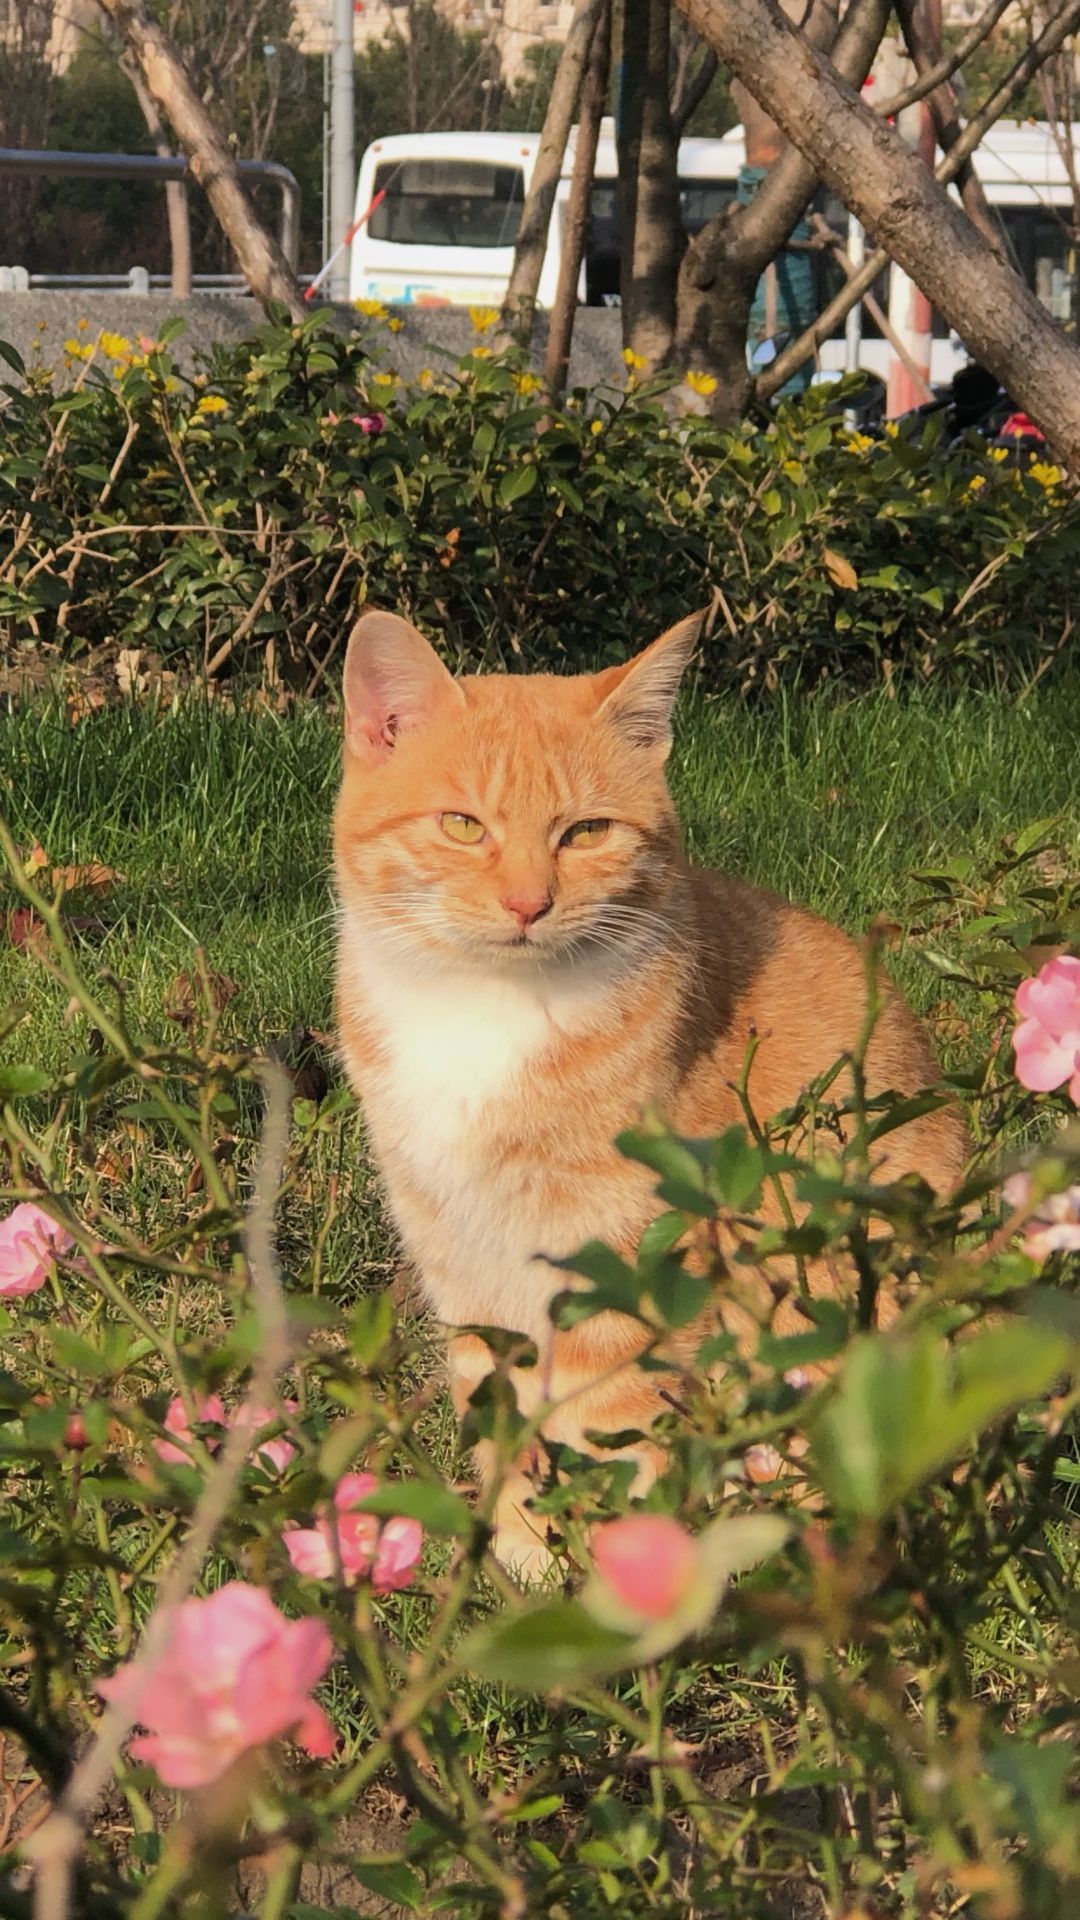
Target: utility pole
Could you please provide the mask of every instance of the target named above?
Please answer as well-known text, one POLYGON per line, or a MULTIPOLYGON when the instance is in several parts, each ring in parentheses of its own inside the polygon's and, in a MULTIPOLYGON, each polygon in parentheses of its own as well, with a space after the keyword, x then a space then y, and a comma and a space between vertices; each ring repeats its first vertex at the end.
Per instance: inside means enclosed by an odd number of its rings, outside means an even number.
MULTIPOLYGON (((330 105, 331 134, 330 201, 331 248, 339 244, 352 224, 356 181, 354 141, 354 0, 332 0, 331 100, 330 105)), ((347 301, 349 287, 350 252, 346 249, 330 275, 330 293, 333 300, 347 301)))

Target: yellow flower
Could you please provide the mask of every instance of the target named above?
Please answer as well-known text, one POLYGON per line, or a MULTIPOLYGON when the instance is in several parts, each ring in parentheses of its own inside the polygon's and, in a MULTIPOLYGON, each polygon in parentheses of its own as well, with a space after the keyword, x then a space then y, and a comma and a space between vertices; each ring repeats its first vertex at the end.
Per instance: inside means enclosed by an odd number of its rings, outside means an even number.
POLYGON ((600 419, 593 419, 590 424, 590 433, 595 436, 603 432, 605 423, 600 419))
POLYGON ((698 396, 707 397, 716 391, 718 383, 714 376, 692 369, 685 374, 685 382, 698 396))
POLYGON ((228 403, 223 396, 212 394, 207 394, 200 398, 195 409, 196 415, 200 416, 217 414, 228 410, 228 403))
POLYGON ((963 499, 970 499, 986 486, 986 476, 981 474, 974 474, 964 492, 963 499))
POLYGON ((884 424, 884 432, 891 438, 897 437, 899 430, 898 422, 895 420, 887 420, 884 424))
POLYGON ((130 340, 119 334, 104 330, 100 335, 100 344, 105 355, 112 360, 123 360, 132 352, 132 346, 130 340))
POLYGON ((77 322, 77 330, 81 332, 87 330, 89 325, 88 319, 84 316, 79 318, 77 322))
POLYGON ((370 383, 372 387, 378 385, 391 390, 399 384, 399 376, 394 370, 377 372, 372 375, 370 383))
POLYGON ((625 364, 631 371, 636 372, 642 370, 647 364, 645 357, 636 353, 628 347, 622 350, 622 358, 625 364))
POLYGON ((389 318, 388 311, 384 303, 376 299, 357 299, 352 302, 354 310, 367 317, 385 320, 389 318))
POLYGON ((404 326, 404 322, 402 318, 398 316, 392 316, 388 318, 387 323, 389 330, 395 333, 400 332, 404 326))
POLYGON ((990 447, 989 452, 990 458, 997 463, 1003 462, 1008 456, 1009 449, 1005 447, 990 447))
POLYGON ((530 371, 525 370, 514 374, 513 383, 517 392, 522 395, 528 395, 538 390, 541 385, 540 378, 530 371))
POLYGON ((1046 489, 1056 486, 1062 481, 1063 477, 1062 469, 1053 464, 1041 461, 1037 461, 1032 463, 1028 469, 1030 476, 1046 489))
POLYGON ((94 350, 93 346, 80 344, 74 337, 64 341, 64 352, 72 358, 79 360, 88 360, 93 357, 94 350))
POLYGON ((857 454, 861 454, 873 446, 874 442, 871 436, 858 432, 851 432, 845 443, 845 450, 857 454))
POLYGON ((472 349, 472 357, 477 358, 486 358, 492 356, 492 350, 489 346, 479 345, 472 349))
POLYGON ((429 368, 423 368, 418 375, 418 384, 422 390, 427 390, 431 388, 434 380, 433 370, 429 368))
POLYGON ((499 320, 499 310, 495 308, 488 308, 470 307, 468 311, 473 328, 478 333, 482 334, 490 330, 499 320))

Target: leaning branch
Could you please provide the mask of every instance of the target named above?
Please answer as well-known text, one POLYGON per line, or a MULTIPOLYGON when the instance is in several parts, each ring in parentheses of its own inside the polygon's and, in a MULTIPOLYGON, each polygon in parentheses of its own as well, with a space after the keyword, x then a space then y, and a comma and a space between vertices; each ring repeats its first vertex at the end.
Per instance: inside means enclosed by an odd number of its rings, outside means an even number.
POLYGON ((513 264, 503 304, 503 324, 522 345, 531 337, 537 294, 552 213, 566 149, 593 37, 607 0, 576 0, 575 11, 560 55, 535 164, 518 231, 513 264))
POLYGON ((303 320, 306 311, 299 285, 277 243, 260 222, 243 187, 234 157, 195 91, 180 58, 142 0, 101 0, 102 6, 117 26, 140 68, 149 95, 173 127, 178 142, 189 157, 191 172, 203 187, 254 295, 265 305, 272 301, 284 304, 294 320, 303 320))
MULTIPOLYGON (((793 139, 813 144, 825 177, 868 229, 885 235, 889 246, 879 249, 804 335, 783 352, 756 384, 757 397, 768 400, 836 328, 893 257, 908 270, 975 353, 1053 435, 1071 464, 1080 464, 1080 357, 1015 274, 995 260, 965 216, 933 187, 925 171, 894 134, 826 70, 813 75, 814 94, 808 94, 805 51, 795 65, 787 46, 780 66, 790 87, 798 77, 802 90, 786 98, 775 72, 764 77, 760 61, 765 30, 770 53, 783 36, 760 0, 745 0, 754 28, 752 61, 738 35, 731 0, 679 0, 680 6, 734 68, 746 68, 793 139), (813 115, 800 116, 791 103, 812 98, 813 115)), ((971 120, 936 172, 938 188, 948 183, 1015 96, 1080 25, 1080 0, 1068 0, 971 120)))
MULTIPOLYGON (((957 171, 956 180, 964 211, 997 254, 1004 258, 1003 228, 991 209, 972 159, 968 156, 957 171)), ((925 11, 921 0, 896 0, 896 10, 907 49, 918 74, 925 80, 933 68, 933 45, 928 35, 925 11)), ((964 130, 955 91, 946 81, 927 89, 927 101, 933 120, 937 143, 944 154, 950 153, 956 146, 964 130)))

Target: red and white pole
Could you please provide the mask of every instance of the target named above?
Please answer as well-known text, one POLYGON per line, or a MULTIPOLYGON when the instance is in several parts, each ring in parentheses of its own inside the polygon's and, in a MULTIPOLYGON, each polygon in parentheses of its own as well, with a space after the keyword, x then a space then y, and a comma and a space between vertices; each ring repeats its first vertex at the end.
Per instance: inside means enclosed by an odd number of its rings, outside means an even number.
MULTIPOLYGON (((930 302, 905 272, 893 261, 890 272, 889 295, 889 322, 906 349, 914 368, 907 366, 894 351, 890 353, 888 366, 887 413, 892 417, 912 410, 926 402, 930 380, 933 312, 930 302)), ((929 171, 933 173, 936 145, 933 119, 926 102, 921 102, 918 108, 920 119, 917 148, 929 171)))

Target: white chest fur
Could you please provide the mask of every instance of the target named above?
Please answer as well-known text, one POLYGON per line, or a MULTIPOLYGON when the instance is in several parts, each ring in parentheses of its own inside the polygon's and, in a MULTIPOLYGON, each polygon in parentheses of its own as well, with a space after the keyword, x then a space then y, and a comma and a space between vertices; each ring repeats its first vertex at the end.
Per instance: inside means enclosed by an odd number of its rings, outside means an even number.
POLYGON ((515 1328, 541 1341, 549 1330, 545 1302, 566 1280, 537 1256, 568 1254, 589 1237, 618 1232, 620 1202, 602 1183, 588 1195, 560 1191, 558 1207, 552 1205, 552 1170, 500 1163, 499 1141, 518 1130, 522 1102, 531 1098, 527 1081, 564 1034, 589 1030, 603 1020, 606 980, 583 977, 538 981, 414 970, 382 952, 363 927, 346 924, 341 977, 342 995, 373 1021, 387 1062, 371 1074, 361 1091, 374 1145, 406 1245, 422 1269, 436 1313, 450 1323, 476 1322, 515 1328), (425 1207, 411 1211, 394 1176, 420 1191, 425 1207))

